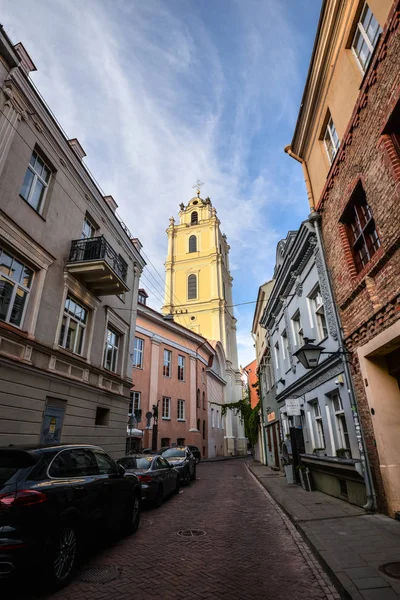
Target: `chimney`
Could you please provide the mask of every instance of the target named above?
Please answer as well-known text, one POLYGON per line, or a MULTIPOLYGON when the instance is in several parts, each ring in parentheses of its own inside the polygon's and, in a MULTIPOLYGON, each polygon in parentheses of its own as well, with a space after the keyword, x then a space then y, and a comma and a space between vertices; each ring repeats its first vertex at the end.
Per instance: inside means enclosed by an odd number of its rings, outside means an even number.
POLYGON ((118 205, 114 199, 111 195, 107 195, 109 196, 104 196, 104 199, 113 212, 115 213, 117 208, 118 208, 118 205))
POLYGON ((140 253, 140 251, 142 247, 142 245, 139 239, 137 238, 131 238, 131 242, 137 251, 140 253))
POLYGON ((73 150, 81 162, 86 155, 86 154, 82 147, 77 138, 73 138, 73 139, 68 140, 68 142, 70 146, 73 150))
POLYGON ((37 71, 36 67, 25 48, 21 42, 18 42, 14 47, 14 49, 18 55, 21 61, 19 65, 27 77, 30 72, 37 71))

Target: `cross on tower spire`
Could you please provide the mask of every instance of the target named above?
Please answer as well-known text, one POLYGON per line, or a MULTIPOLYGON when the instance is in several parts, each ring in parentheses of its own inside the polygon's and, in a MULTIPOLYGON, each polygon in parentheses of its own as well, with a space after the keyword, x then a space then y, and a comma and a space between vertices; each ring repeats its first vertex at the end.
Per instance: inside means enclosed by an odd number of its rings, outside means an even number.
POLYGON ((198 197, 200 196, 200 192, 201 188, 204 184, 205 183, 198 179, 192 187, 194 189, 197 191, 197 195, 198 197))

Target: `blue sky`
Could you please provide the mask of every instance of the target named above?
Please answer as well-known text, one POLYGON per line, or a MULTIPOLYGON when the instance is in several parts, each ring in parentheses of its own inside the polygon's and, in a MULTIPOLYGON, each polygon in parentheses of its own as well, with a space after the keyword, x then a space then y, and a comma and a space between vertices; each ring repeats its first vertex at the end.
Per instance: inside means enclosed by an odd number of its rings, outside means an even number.
MULTIPOLYGON (((151 305, 158 310, 161 305, 167 239, 165 232, 171 215, 177 216, 180 202, 186 203, 193 195, 192 185, 199 178, 205 182, 201 196, 211 196, 231 248, 230 258, 236 304, 256 300, 259 285, 271 278, 275 260, 276 243, 291 229, 296 229, 309 211, 300 165, 284 154, 283 147, 291 142, 307 71, 322 0, 84 0, 40 0, 33 5, 31 0, 0 0, 1 22, 14 42, 22 41, 38 69, 31 77, 70 138, 78 137, 87 154, 85 161, 106 194, 112 194, 119 205, 119 212, 133 234, 141 239, 144 251, 158 272, 151 266, 144 274, 142 284, 151 294, 151 305)), ((255 357, 250 331, 255 304, 234 308, 238 323, 239 360, 244 366, 255 357)))

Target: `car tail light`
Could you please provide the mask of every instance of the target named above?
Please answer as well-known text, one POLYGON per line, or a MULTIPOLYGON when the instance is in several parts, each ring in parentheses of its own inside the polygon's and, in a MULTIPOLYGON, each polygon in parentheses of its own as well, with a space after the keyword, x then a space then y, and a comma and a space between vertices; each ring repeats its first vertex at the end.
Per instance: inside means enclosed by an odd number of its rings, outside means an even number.
POLYGON ((0 495, 0 507, 4 508, 8 506, 14 507, 23 506, 28 506, 41 503, 47 500, 46 495, 41 492, 34 490, 20 490, 13 493, 4 494, 0 495))
POLYGON ((152 477, 149 475, 138 475, 138 478, 141 483, 150 483, 152 481, 152 477))

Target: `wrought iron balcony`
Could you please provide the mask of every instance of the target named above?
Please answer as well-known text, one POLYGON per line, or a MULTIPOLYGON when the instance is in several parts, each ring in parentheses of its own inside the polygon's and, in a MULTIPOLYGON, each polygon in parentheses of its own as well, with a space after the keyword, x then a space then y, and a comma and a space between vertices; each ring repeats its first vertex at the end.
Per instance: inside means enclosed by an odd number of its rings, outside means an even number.
POLYGON ((66 266, 68 271, 83 283, 92 292, 97 295, 113 295, 122 293, 129 290, 126 284, 127 272, 128 265, 121 256, 120 257, 102 235, 98 237, 89 238, 72 241, 70 253, 68 262, 66 266))

